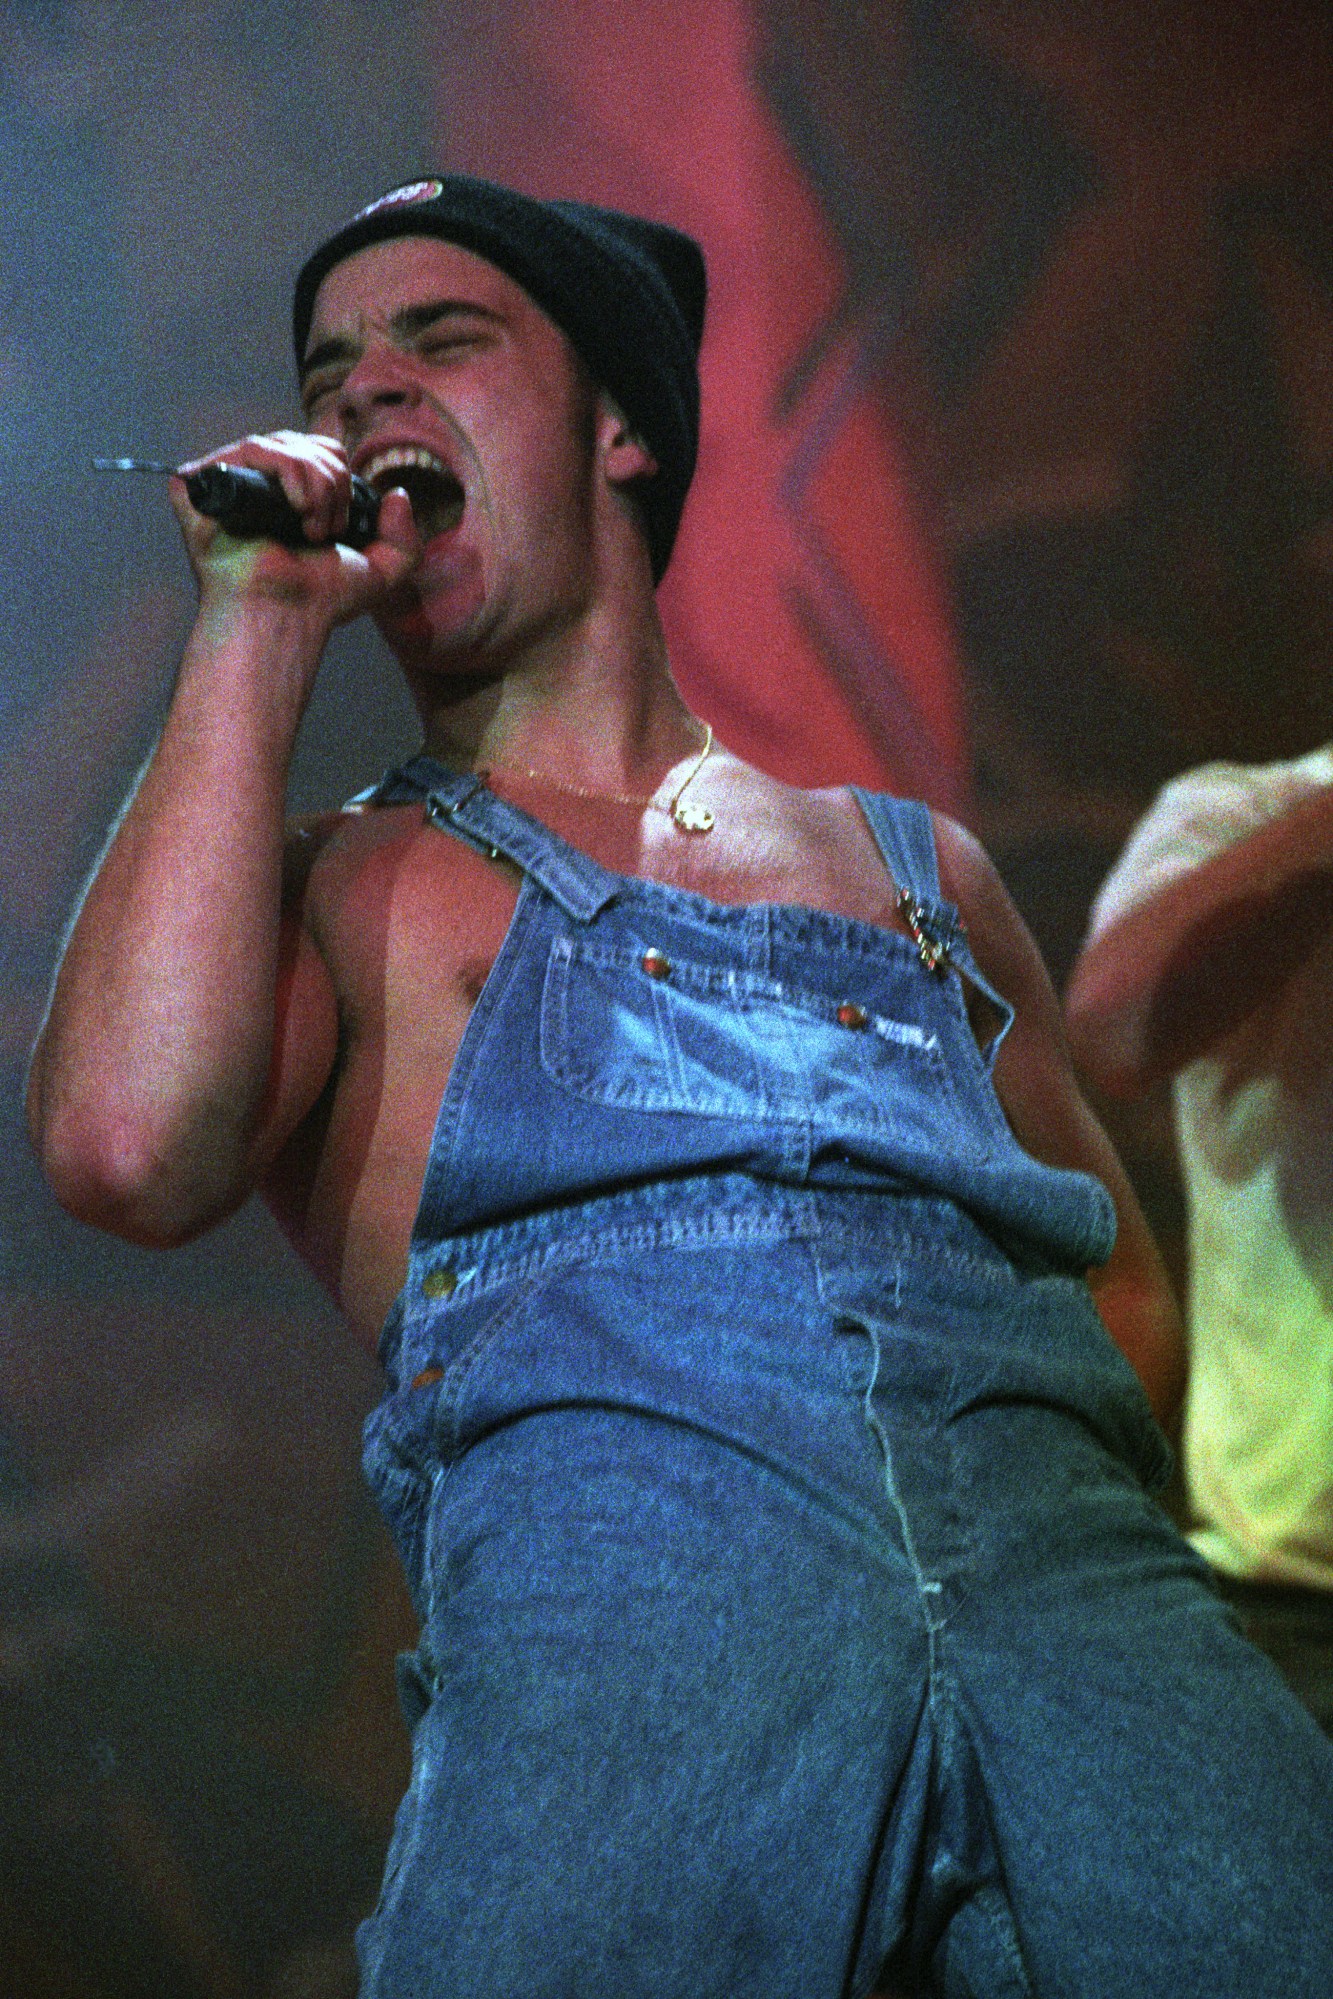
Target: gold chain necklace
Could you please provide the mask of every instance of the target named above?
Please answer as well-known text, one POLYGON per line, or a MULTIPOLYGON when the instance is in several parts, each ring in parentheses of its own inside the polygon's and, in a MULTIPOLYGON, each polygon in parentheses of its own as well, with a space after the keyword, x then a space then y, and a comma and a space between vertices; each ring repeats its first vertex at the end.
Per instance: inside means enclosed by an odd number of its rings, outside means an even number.
POLYGON ((490 773, 518 775, 576 797, 664 811, 681 831, 690 834, 708 834, 715 825, 715 815, 707 806, 684 800, 684 794, 700 773, 714 746, 714 736, 711 724, 705 724, 705 740, 699 755, 665 806, 657 806, 655 799, 577 785, 531 767, 493 765, 478 774, 487 777, 490 773))

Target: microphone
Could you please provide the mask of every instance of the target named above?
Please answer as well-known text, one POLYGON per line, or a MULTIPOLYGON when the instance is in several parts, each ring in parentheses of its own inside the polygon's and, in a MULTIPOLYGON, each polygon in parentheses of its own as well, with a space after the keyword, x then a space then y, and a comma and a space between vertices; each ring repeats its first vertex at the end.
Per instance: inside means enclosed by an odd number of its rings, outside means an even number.
MULTIPOLYGON (((186 477, 186 491, 195 510, 213 519, 230 534, 243 538, 268 538, 294 548, 313 547, 304 534, 301 516, 291 507, 276 476, 249 469, 209 464, 186 477)), ((381 497, 365 482, 353 474, 347 526, 335 539, 358 551, 375 540, 381 497)))
MULTIPOLYGON (((296 549, 316 547, 305 538, 301 516, 290 505, 276 476, 248 468, 216 464, 204 466, 186 477, 186 490, 192 505, 202 514, 216 521, 226 532, 243 539, 266 538, 296 549)), ((381 496, 361 478, 352 474, 348 521, 336 540, 355 550, 365 549, 376 537, 381 496)), ((160 462, 124 458, 93 460, 94 469, 105 471, 137 471, 172 474, 178 469, 160 462)))

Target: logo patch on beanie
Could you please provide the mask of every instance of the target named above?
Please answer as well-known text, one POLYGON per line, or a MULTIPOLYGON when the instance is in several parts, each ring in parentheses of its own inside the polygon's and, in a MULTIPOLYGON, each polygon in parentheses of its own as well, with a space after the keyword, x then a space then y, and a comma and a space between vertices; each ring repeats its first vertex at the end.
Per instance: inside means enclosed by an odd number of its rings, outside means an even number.
POLYGON ((439 178, 429 178, 408 183, 389 191, 376 199, 359 211, 355 220, 360 221, 392 208, 436 199, 444 192, 444 184, 439 178))

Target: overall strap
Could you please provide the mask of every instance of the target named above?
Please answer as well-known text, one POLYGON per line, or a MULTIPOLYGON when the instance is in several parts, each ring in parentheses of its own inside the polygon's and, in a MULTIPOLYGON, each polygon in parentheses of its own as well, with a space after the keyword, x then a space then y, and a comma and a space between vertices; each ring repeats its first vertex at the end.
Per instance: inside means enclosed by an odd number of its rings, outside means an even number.
POLYGON ((851 786, 851 790, 873 834, 890 873, 900 889, 907 888, 917 902, 932 908, 940 903, 940 885, 933 829, 929 810, 923 803, 851 786))
POLYGON ((587 923, 621 891, 622 879, 573 848, 534 818, 497 797, 476 773, 453 771, 424 752, 388 772, 380 782, 350 801, 354 805, 391 805, 423 801, 428 820, 442 831, 453 834, 490 859, 504 855, 529 876, 573 919, 587 923))
POLYGON ((990 1066, 1014 1020, 1014 1010, 977 965, 955 907, 942 899, 933 826, 930 811, 923 803, 866 791, 853 785, 852 792, 866 818, 888 868, 899 889, 910 897, 911 907, 900 905, 923 960, 932 970, 952 965, 995 1007, 999 1024, 984 1053, 990 1066))

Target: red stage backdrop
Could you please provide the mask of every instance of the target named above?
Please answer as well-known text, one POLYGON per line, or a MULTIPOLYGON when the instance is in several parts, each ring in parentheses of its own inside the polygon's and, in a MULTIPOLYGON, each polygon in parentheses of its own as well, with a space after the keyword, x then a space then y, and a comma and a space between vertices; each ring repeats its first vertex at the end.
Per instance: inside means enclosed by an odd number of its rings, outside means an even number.
POLYGON ((850 309, 846 271, 832 233, 755 80, 761 48, 760 9, 749 0, 502 0, 446 51, 440 119, 444 165, 492 175, 544 195, 564 194, 642 210, 690 231, 704 243, 712 288, 703 357, 703 431, 699 473, 661 601, 681 688, 733 749, 783 778, 802 784, 854 781, 905 791, 957 810, 964 803, 966 761, 957 658, 946 597, 889 415, 875 388, 885 358, 886 328, 850 309))

